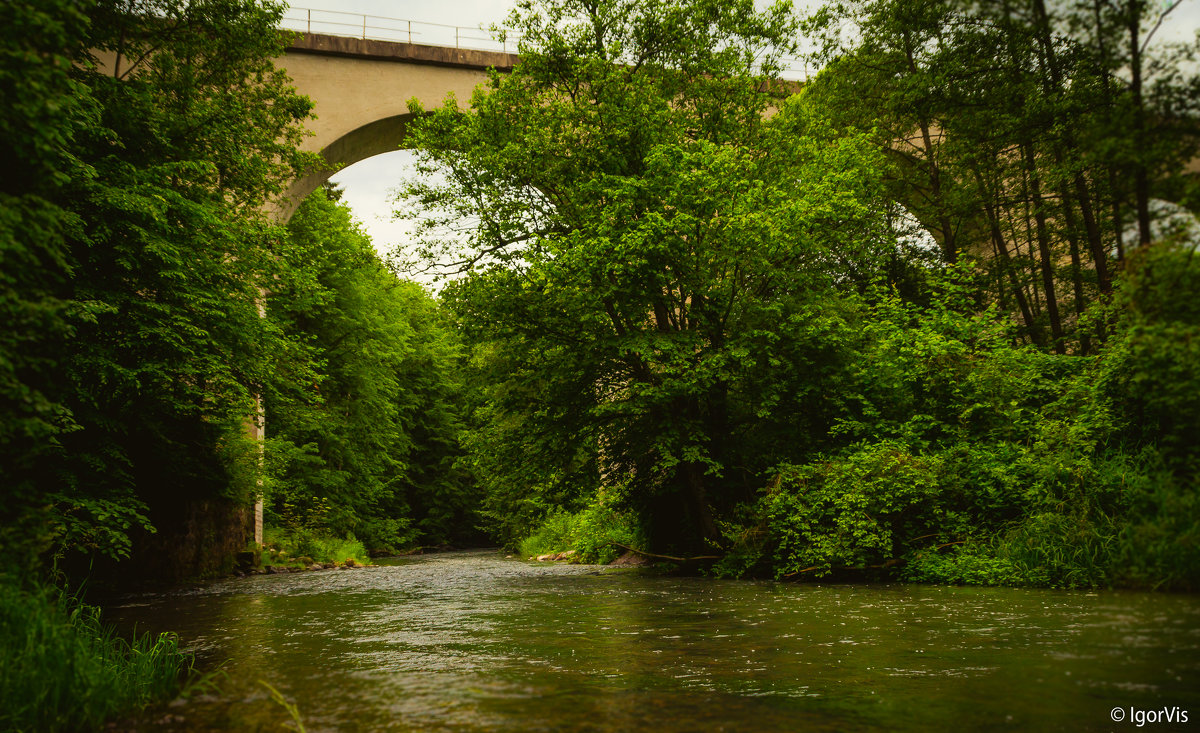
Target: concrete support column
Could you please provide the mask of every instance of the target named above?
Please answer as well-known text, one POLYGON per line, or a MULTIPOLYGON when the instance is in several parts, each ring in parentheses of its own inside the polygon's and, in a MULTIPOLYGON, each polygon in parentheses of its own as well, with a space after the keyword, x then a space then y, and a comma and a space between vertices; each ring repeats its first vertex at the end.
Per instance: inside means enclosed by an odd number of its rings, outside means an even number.
POLYGON ((254 511, 255 517, 254 540, 257 545, 263 545, 263 511, 264 507, 263 498, 260 492, 255 501, 254 511))
MULTIPOLYGON (((254 504, 254 527, 253 536, 255 544, 262 545, 263 539, 263 514, 264 510, 263 481, 262 473, 265 468, 264 440, 265 436, 265 414, 260 396, 255 396, 255 413, 246 426, 248 436, 256 442, 257 458, 259 467, 254 504)), ((260 315, 265 315, 263 301, 260 301, 260 315)))

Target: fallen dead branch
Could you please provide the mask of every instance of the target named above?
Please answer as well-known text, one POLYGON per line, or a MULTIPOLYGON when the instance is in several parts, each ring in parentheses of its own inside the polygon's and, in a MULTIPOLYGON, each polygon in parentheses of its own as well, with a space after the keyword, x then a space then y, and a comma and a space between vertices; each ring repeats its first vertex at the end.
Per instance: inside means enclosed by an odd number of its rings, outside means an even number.
POLYGON ((642 556, 684 563, 705 560, 717 560, 724 556, 716 555, 711 555, 697 556, 685 558, 654 553, 627 546, 616 542, 611 541, 607 544, 618 547, 642 556))

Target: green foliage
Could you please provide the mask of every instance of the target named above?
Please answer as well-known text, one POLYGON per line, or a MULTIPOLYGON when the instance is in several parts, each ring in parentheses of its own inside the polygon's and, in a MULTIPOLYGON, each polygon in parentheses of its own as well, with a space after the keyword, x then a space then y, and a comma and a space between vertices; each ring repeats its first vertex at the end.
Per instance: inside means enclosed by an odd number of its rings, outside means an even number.
POLYGON ((264 546, 266 550, 263 559, 263 565, 293 565, 306 564, 300 561, 302 557, 309 563, 314 561, 322 563, 344 563, 349 557, 359 564, 369 564, 370 555, 363 543, 352 535, 338 537, 316 529, 306 528, 283 529, 279 528, 265 528, 264 533, 264 546))
POLYGON ((1108 523, 1099 523, 1093 518, 1075 513, 1059 511, 1030 514, 1018 525, 997 539, 996 556, 1009 562, 1016 570, 1022 582, 1030 585, 1068 588, 1105 586, 1110 584, 1112 561, 1110 547, 1114 538, 1114 528, 1108 523))
POLYGON ((1132 494, 1133 511, 1118 530, 1117 546, 1110 551, 1114 558, 1113 577, 1121 585, 1140 588, 1194 591, 1200 587, 1200 500, 1195 479, 1186 484, 1163 470, 1135 477, 1140 485, 1132 494))
MULTIPOLYGON (((1071 587, 1131 582, 1187 587, 1194 583, 1195 394, 1194 271, 1156 245, 1111 297, 1122 210, 1142 209, 1152 171, 1163 187, 1187 188, 1163 162, 1184 159, 1196 140, 1184 135, 1143 155, 1103 147, 1122 123, 1144 130, 1149 102, 1108 79, 1120 53, 1102 58, 1079 37, 1088 20, 1076 6, 1048 15, 1043 3, 971 5, 890 0, 822 9, 807 24, 824 38, 825 72, 788 101, 767 95, 771 76, 739 55, 750 48, 781 50, 791 22, 780 8, 756 14, 698 0, 675 7, 535 2, 520 5, 509 25, 523 35, 522 62, 509 77, 493 76, 467 110, 452 100, 412 125, 424 169, 448 174, 409 185, 408 202, 438 209, 415 256, 454 262, 469 274, 443 296, 471 350, 472 416, 463 465, 480 477, 486 525, 508 544, 529 536, 528 550, 577 545, 580 516, 611 485, 627 486, 614 505, 637 520, 651 546, 723 553, 713 572, 804 577, 865 571, 947 582, 1017 583, 1071 587), (914 218, 938 240, 936 256, 908 239, 914 218), (480 224, 465 236, 445 237, 437 227, 465 217, 480 224), (848 17, 861 34, 837 34, 848 17)), ((1112 32, 1116 18, 1104 10, 1095 20, 1100 36, 1112 32)))
POLYGON ((392 551, 420 542, 437 544, 471 537, 474 531, 474 502, 467 476, 453 466, 459 454, 460 404, 457 343, 434 303, 416 284, 399 280, 377 259, 369 240, 352 222, 348 208, 336 202, 336 194, 323 189, 306 199, 292 218, 282 253, 291 267, 292 278, 275 286, 268 302, 268 314, 286 336, 299 345, 289 366, 294 378, 266 395, 265 406, 272 437, 267 446, 270 481, 267 487, 269 520, 288 528, 321 530, 340 537, 352 532, 372 549, 392 551))
POLYGON ((987 585, 1023 585, 1025 579, 1018 568, 1008 559, 994 556, 988 549, 969 546, 955 545, 942 552, 931 550, 914 553, 902 570, 901 577, 909 581, 944 584, 987 585))
POLYGON ((585 563, 608 564, 626 551, 621 547, 645 548, 645 536, 632 512, 621 509, 616 492, 609 490, 602 494, 581 510, 572 514, 559 509, 551 510, 533 533, 520 542, 519 551, 522 556, 528 557, 574 550, 576 554, 573 559, 585 563))
POLYGON ((1120 296, 1127 307, 1123 326, 1105 355, 1095 388, 1117 414, 1127 417, 1121 435, 1131 454, 1140 455, 1145 468, 1128 482, 1130 514, 1120 528, 1118 577, 1127 584, 1193 590, 1200 586, 1200 453, 1195 448, 1195 436, 1200 430, 1200 314, 1195 303, 1200 287, 1200 261, 1195 250, 1161 244, 1140 255, 1120 296))
POLYGON ((647 539, 635 515, 627 510, 623 510, 610 498, 601 496, 576 515, 573 549, 577 551, 582 562, 605 564, 613 561, 630 547, 640 549, 647 546, 647 539))
POLYGON ((713 572, 803 577, 865 572, 942 582, 1200 588, 1200 337, 1200 272, 1194 250, 1151 240, 1151 195, 1194 204, 1200 190, 1184 164, 1197 153, 1194 44, 1143 54, 1148 5, 880 1, 824 8, 808 20, 827 70, 788 99, 775 75, 797 27, 783 3, 756 12, 752 2, 520 1, 509 22, 521 36, 521 63, 460 107, 455 100, 410 122, 425 177, 405 189, 417 217, 433 211, 411 255, 465 272, 437 301, 386 270, 330 190, 309 197, 284 231, 267 217, 269 200, 316 158, 296 152, 309 104, 270 60, 281 52, 280 4, 250 0, 87 4, 53 0, 0 6, 0 169, 0 269, 0 549, 26 569, 45 556, 126 558, 165 519, 212 498, 247 504, 261 484, 282 551, 312 558, 477 539, 480 525, 507 546, 576 551, 590 562, 615 557, 614 544, 724 556, 713 572), (264 462, 243 428, 262 398, 271 434, 264 462), (914 220, 936 237, 936 253, 911 242, 914 220), (1136 225, 1141 250, 1130 252, 1124 230, 1136 225))
POLYGON ((463 536, 463 528, 453 528, 446 535, 421 535, 419 530, 413 527, 411 519, 407 517, 369 517, 358 525, 357 536, 361 538, 361 543, 372 550, 389 554, 395 553, 405 548, 420 544, 422 537, 429 537, 433 543, 463 536))
POLYGON ((84 51, 90 21, 77 3, 65 0, 45 3, 5 3, 0 9, 0 132, 6 143, 0 151, 0 168, 7 173, 0 182, 0 324, 0 445, 0 549, 21 567, 32 565, 54 538, 50 504, 41 497, 41 472, 56 453, 56 437, 74 425, 60 388, 62 345, 73 334, 73 308, 66 286, 70 276, 69 239, 78 234, 80 219, 72 212, 65 187, 72 180, 93 175, 91 168, 71 152, 76 139, 87 126, 97 124, 97 110, 83 85, 73 78, 71 65, 84 51))
POLYGON ((839 460, 797 468, 783 467, 780 486, 766 497, 766 511, 770 521, 777 576, 793 576, 800 573, 813 573, 817 578, 843 567, 879 567, 903 554, 910 539, 938 533, 937 491, 941 481, 942 467, 937 459, 912 455, 904 446, 886 442, 855 447, 839 460))
POLYGON ((8 577, 0 577, 0 656, 5 660, 0 669, 0 726, 7 730, 67 731, 98 730, 109 719, 130 714, 177 693, 193 670, 191 657, 180 652, 177 639, 168 633, 153 637, 147 634, 128 642, 100 621, 99 609, 84 604, 54 587, 20 587, 8 577))
POLYGON ((0 49, 0 131, 6 135, 3 169, 17 171, 0 185, 0 314, 6 325, 0 340, 0 429, 4 550, 30 559, 22 567, 37 567, 31 555, 66 552, 68 564, 86 566, 95 555, 117 560, 129 556, 154 523, 186 514, 186 506, 222 497, 248 502, 255 487, 256 459, 241 447, 245 416, 255 414, 255 394, 282 377, 272 365, 294 347, 257 314, 259 291, 283 274, 273 249, 279 235, 266 214, 266 204, 311 158, 295 150, 310 103, 295 93, 273 62, 285 40, 275 30, 283 6, 254 0, 197 0, 184 3, 6 3, 0 13, 4 36, 0 49))
POLYGON ((135 499, 119 502, 91 498, 84 496, 60 502, 55 508, 59 534, 56 539, 60 545, 113 558, 128 557, 132 549, 131 530, 136 527, 149 532, 154 531, 145 515, 146 507, 135 499))
POLYGON ((1084 316, 1091 304, 1108 301, 1117 272, 1134 238, 1142 247, 1154 240, 1153 196, 1195 208, 1199 186, 1187 166, 1200 150, 1196 127, 1200 82, 1194 62, 1200 46, 1195 38, 1176 43, 1149 42, 1176 6, 1133 1, 1096 4, 1087 0, 992 2, 877 0, 850 3, 833 0, 810 14, 803 24, 816 50, 811 59, 824 68, 806 89, 828 110, 836 126, 872 130, 890 165, 888 190, 935 239, 943 262, 972 258, 988 276, 977 291, 1013 316, 1021 340, 1058 353, 1090 354, 1107 334, 1084 316))
MULTIPOLYGON (((1131 344, 1155 331, 1163 308, 1179 309, 1158 299, 1181 291, 1146 288, 1157 276, 1139 269, 1130 278, 1121 298, 1142 304, 1128 310, 1118 334, 1097 357, 1053 356, 1010 344, 1005 324, 988 309, 973 314, 963 299, 965 281, 953 272, 929 280, 928 306, 916 307, 890 292, 876 297, 837 392, 826 397, 844 407, 831 432, 832 448, 808 463, 780 465, 755 509, 743 512, 724 525, 727 555, 713 570, 721 576, 768 572, 788 578, 871 572, 934 582, 1090 587, 1118 584, 1189 588, 1196 584, 1196 502, 1190 450, 1168 450, 1172 442, 1146 430, 1176 423, 1144 421, 1148 408, 1129 408, 1155 399, 1133 385, 1134 377, 1161 380, 1162 389, 1185 401, 1195 374, 1169 368, 1142 371, 1153 359, 1130 360, 1131 344)), ((1164 249, 1150 256, 1145 267, 1177 273, 1175 282, 1186 282, 1193 259, 1164 249)))
POLYGON ((535 557, 542 554, 562 552, 573 549, 575 530, 575 516, 562 510, 557 510, 549 513, 534 533, 520 542, 518 550, 523 557, 535 557))
POLYGON ((508 412, 497 403, 514 404, 525 396, 530 400, 537 384, 524 385, 507 380, 508 369, 518 367, 504 350, 484 345, 475 349, 471 375, 480 386, 475 393, 476 405, 469 428, 463 435, 464 454, 460 464, 478 480, 482 494, 480 513, 483 528, 502 545, 513 547, 536 530, 545 515, 558 508, 578 511, 598 488, 599 477, 595 451, 588 443, 570 445, 571 438, 538 431, 537 422, 517 411, 508 412))
POLYGON ((1195 436, 1200 434, 1200 351, 1200 309, 1193 294, 1200 292, 1200 259, 1195 248, 1174 247, 1166 243, 1140 254, 1121 295, 1126 306, 1124 327, 1107 352, 1102 378, 1106 393, 1130 419, 1136 432, 1132 439, 1159 447, 1172 470, 1184 481, 1200 476, 1200 453, 1195 448, 1195 436))
POLYGON ((777 459, 770 430, 754 431, 762 419, 789 420, 763 371, 782 365, 778 353, 818 362, 822 346, 788 328, 834 299, 841 284, 867 282, 880 272, 888 252, 886 218, 878 214, 879 168, 868 135, 835 135, 818 109, 800 99, 783 101, 771 93, 775 60, 789 47, 792 22, 782 4, 757 13, 749 2, 723 3, 696 0, 679 5, 531 3, 519 7, 510 22, 522 35, 522 62, 509 76, 495 76, 465 112, 454 102, 415 121, 411 133, 425 170, 450 169, 438 182, 417 181, 407 189, 408 200, 462 217, 481 222, 458 247, 431 228, 417 255, 457 261, 472 274, 446 291, 445 300, 458 318, 484 376, 475 417, 487 438, 469 442, 471 461, 488 484, 488 510, 508 537, 520 536, 547 505, 579 509, 601 486, 604 471, 630 481, 626 504, 643 518, 653 548, 701 548, 718 539, 717 517, 751 496, 752 475, 777 459))

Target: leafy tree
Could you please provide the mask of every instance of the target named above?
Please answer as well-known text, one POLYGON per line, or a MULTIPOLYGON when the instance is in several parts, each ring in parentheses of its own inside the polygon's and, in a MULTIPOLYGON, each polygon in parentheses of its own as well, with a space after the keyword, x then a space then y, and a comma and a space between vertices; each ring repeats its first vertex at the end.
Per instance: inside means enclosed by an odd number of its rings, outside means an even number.
MULTIPOLYGON (((283 6, 246 0, 198 0, 194 2, 63 3, 42 12, 23 3, 5 5, 14 42, 5 46, 5 94, 25 94, 4 111, 6 131, 11 127, 30 184, 18 206, 5 208, 6 224, 21 232, 5 239, 6 256, 32 265, 5 297, 20 314, 16 343, 5 342, 6 401, 14 394, 34 418, 4 416, 4 427, 37 444, 15 467, 24 479, 7 485, 20 493, 9 506, 19 513, 45 509, 58 546, 116 558, 129 555, 135 530, 159 523, 181 532, 193 505, 226 497, 231 507, 247 501, 257 472, 252 448, 244 443, 242 422, 254 411, 254 396, 275 379, 272 362, 289 348, 258 314, 257 297, 280 267, 272 251, 278 237, 265 212, 266 204, 308 160, 295 150, 310 103, 293 91, 273 62, 285 41, 275 29, 283 6), (42 335, 33 335, 38 317, 47 323, 42 335), (45 110, 45 126, 30 115, 45 110)), ((190 572, 221 557, 197 547, 173 555, 180 566, 155 571, 190 572)), ((143 553, 152 565, 172 553, 143 553)))
POLYGON ((0 151, 0 167, 7 172, 0 184, 0 321, 5 325, 0 331, 0 549, 26 566, 50 540, 47 507, 37 478, 55 452, 57 438, 73 423, 60 390, 62 345, 72 334, 73 309, 65 286, 70 277, 69 240, 78 233, 80 221, 72 212, 65 188, 72 180, 93 175, 92 170, 71 151, 83 129, 98 123, 98 111, 83 85, 73 77, 71 65, 84 54, 90 19, 75 3, 64 1, 49 4, 7 3, 0 9, 0 130, 7 144, 0 151))
POLYGON ((396 549, 419 541, 439 543, 471 537, 475 528, 467 482, 453 467, 458 451, 457 346, 433 302, 415 283, 399 280, 377 259, 368 237, 356 227, 336 191, 321 189, 306 200, 292 218, 283 255, 293 268, 293 279, 272 289, 267 312, 288 337, 306 345, 288 381, 296 388, 268 393, 266 404, 274 478, 270 502, 271 520, 294 528, 355 535, 373 549, 396 549))
MULTIPOLYGON (((771 378, 756 382, 783 351, 803 362, 821 362, 824 345, 790 329, 841 289, 877 278, 892 251, 872 150, 864 136, 835 136, 818 110, 802 101, 789 101, 774 72, 795 27, 782 4, 759 14, 750 4, 699 1, 684 3, 581 2, 522 3, 509 22, 522 36, 522 62, 507 76, 495 75, 465 111, 454 100, 415 123, 412 133, 425 170, 445 170, 444 183, 419 181, 408 188, 409 200, 478 223, 458 249, 428 239, 424 253, 431 258, 454 258, 473 275, 448 289, 445 296, 496 385, 486 392, 473 457, 490 486, 494 513, 533 517, 548 504, 583 501, 606 476, 631 477, 627 502, 642 518, 656 547, 692 548, 720 541, 719 519, 754 494, 757 478, 778 453, 754 426, 791 419, 771 378)), ((793 454, 810 448, 794 430, 793 454)))
POLYGON ((992 272, 991 298, 1024 324, 1023 338, 1059 352, 1089 353, 1106 334, 1085 316, 1090 304, 1111 298, 1114 271, 1124 255, 1125 231, 1135 221, 1142 244, 1149 244, 1149 196, 1187 202, 1195 199, 1195 178, 1184 171, 1197 152, 1195 90, 1200 79, 1189 70, 1196 44, 1147 48, 1147 42, 1172 5, 1153 12, 1146 3, 1068 2, 913 3, 906 0, 881 0, 874 2, 832 3, 809 19, 806 28, 825 37, 819 59, 829 64, 812 89, 845 125, 877 128, 879 144, 894 162, 892 190, 940 241, 946 262, 966 253, 992 272), (848 21, 855 33, 842 33, 848 21))

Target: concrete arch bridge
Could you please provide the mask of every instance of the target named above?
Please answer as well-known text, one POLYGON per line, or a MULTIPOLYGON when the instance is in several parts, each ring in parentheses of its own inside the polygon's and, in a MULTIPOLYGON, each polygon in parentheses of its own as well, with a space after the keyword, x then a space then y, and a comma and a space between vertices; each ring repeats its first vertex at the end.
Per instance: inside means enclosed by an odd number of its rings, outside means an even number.
POLYGON ((285 222, 306 197, 330 178, 338 169, 379 154, 394 151, 403 145, 411 116, 406 103, 415 97, 427 109, 438 107, 451 92, 460 100, 469 100, 476 86, 486 81, 488 70, 510 71, 518 56, 502 52, 415 44, 308 33, 296 38, 278 64, 291 76, 297 90, 313 99, 315 119, 307 123, 312 135, 301 145, 304 150, 319 153, 329 165, 294 181, 278 205, 277 214, 285 222))

